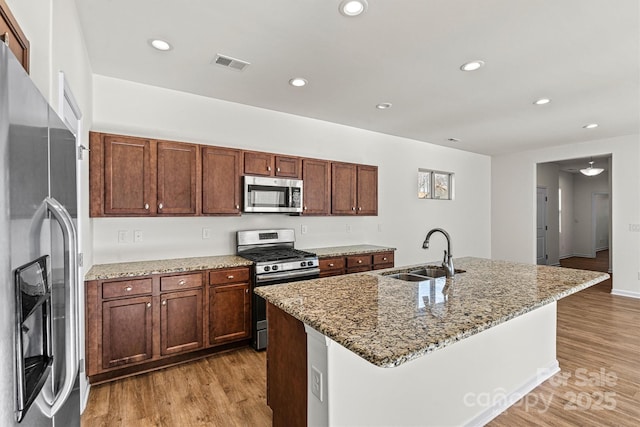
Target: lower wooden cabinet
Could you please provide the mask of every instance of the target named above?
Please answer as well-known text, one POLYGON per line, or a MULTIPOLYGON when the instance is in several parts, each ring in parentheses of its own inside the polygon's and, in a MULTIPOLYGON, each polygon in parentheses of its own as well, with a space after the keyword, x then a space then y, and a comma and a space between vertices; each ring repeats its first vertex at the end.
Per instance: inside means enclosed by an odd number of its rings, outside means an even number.
POLYGON ((210 303, 209 336, 210 344, 214 345, 220 343, 240 339, 245 339, 251 337, 251 318, 250 301, 251 299, 249 283, 240 283, 238 284, 229 284, 218 286, 211 286, 209 293, 210 303))
POLYGON ((203 348, 203 289, 196 289, 184 291, 162 294, 160 315, 161 331, 160 337, 161 345, 161 355, 169 355, 203 348))
POLYGON ((122 279, 89 281, 85 283, 86 307, 86 371, 91 383, 103 382, 203 356, 225 348, 248 344, 251 336, 251 287, 249 267, 200 271, 183 274, 170 274, 122 279))
POLYGON ((326 277, 367 271, 394 267, 394 251, 386 251, 373 253, 334 257, 320 258, 319 263, 320 273, 320 277, 326 277))
POLYGON ((146 360, 152 358, 152 296, 144 296, 102 302, 102 368, 107 369, 146 360))

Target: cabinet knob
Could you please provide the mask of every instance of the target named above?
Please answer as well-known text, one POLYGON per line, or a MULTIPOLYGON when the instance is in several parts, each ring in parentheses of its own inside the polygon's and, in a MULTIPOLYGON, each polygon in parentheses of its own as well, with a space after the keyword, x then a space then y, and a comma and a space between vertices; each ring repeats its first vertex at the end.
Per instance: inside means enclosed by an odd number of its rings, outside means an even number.
POLYGON ((230 279, 234 279, 234 276, 233 275, 229 275, 228 274, 227 279, 232 280, 230 279))
POLYGON ((146 305, 147 308, 151 308, 151 303, 149 302, 147 302, 146 305))
POLYGON ((179 285, 183 285, 187 282, 183 279, 179 281, 178 284, 179 285))
POLYGON ((362 260, 358 260, 358 264, 361 264, 362 262, 362 260))
POLYGON ((383 257, 383 261, 387 261, 387 257, 383 257))
POLYGON ((245 293, 248 293, 249 291, 249 289, 245 289, 245 293))
POLYGON ((355 211, 357 209, 354 207, 352 207, 352 211, 355 211))
POLYGON ((126 286, 124 289, 124 291, 128 292, 132 291, 132 286, 126 286))
POLYGON ((362 207, 358 207, 358 211, 361 211, 362 209, 362 207))
POLYGON ((239 207, 241 206, 237 205, 236 204, 235 209, 239 209, 238 210, 241 208, 239 207))
POLYGON ((282 170, 278 167, 277 169, 276 167, 276 171, 279 172, 282 170))
POLYGON ((9 34, 10 33, 6 32, 3 35, 3 40, 7 47, 9 47, 10 43, 9 34))
POLYGON ((159 209, 163 209, 163 203, 159 203, 158 207, 159 209))
POLYGON ((145 210, 149 210, 149 204, 147 203, 145 203, 144 208, 145 210))
POLYGON ((307 206, 304 206, 303 209, 306 210, 308 209, 307 206))
POLYGON ((271 166, 268 166, 267 169, 267 171, 271 171, 271 166))
POLYGON ((162 303, 163 306, 166 306, 167 302, 166 300, 163 300, 162 303))
POLYGON ((328 266, 330 267, 334 267, 334 264, 333 263, 329 263, 328 266))

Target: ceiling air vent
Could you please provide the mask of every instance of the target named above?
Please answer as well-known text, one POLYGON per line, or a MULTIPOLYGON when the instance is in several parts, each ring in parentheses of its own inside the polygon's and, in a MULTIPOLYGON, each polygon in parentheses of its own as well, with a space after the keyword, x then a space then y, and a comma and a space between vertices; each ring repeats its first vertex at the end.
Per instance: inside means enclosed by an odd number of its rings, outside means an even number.
POLYGON ((251 63, 220 54, 217 54, 212 62, 214 64, 239 71, 243 71, 251 63))

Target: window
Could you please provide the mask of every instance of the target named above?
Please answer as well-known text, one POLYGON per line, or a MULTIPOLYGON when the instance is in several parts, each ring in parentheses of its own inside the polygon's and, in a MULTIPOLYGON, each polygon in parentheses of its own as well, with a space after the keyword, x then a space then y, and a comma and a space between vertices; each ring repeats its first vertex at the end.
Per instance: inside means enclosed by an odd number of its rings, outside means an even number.
POLYGON ((436 171, 419 168, 418 171, 418 199, 425 199, 453 200, 454 196, 454 174, 449 172, 436 171))

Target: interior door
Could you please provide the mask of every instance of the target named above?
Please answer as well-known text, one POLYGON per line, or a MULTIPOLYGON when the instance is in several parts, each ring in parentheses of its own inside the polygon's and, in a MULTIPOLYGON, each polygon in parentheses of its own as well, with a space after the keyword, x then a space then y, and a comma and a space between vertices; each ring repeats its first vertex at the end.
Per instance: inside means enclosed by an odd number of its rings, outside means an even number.
POLYGON ((547 221, 546 217, 547 205, 547 189, 543 187, 537 187, 537 191, 536 216, 537 220, 536 233, 536 242, 537 264, 540 265, 547 265, 546 244, 546 239, 547 221))

